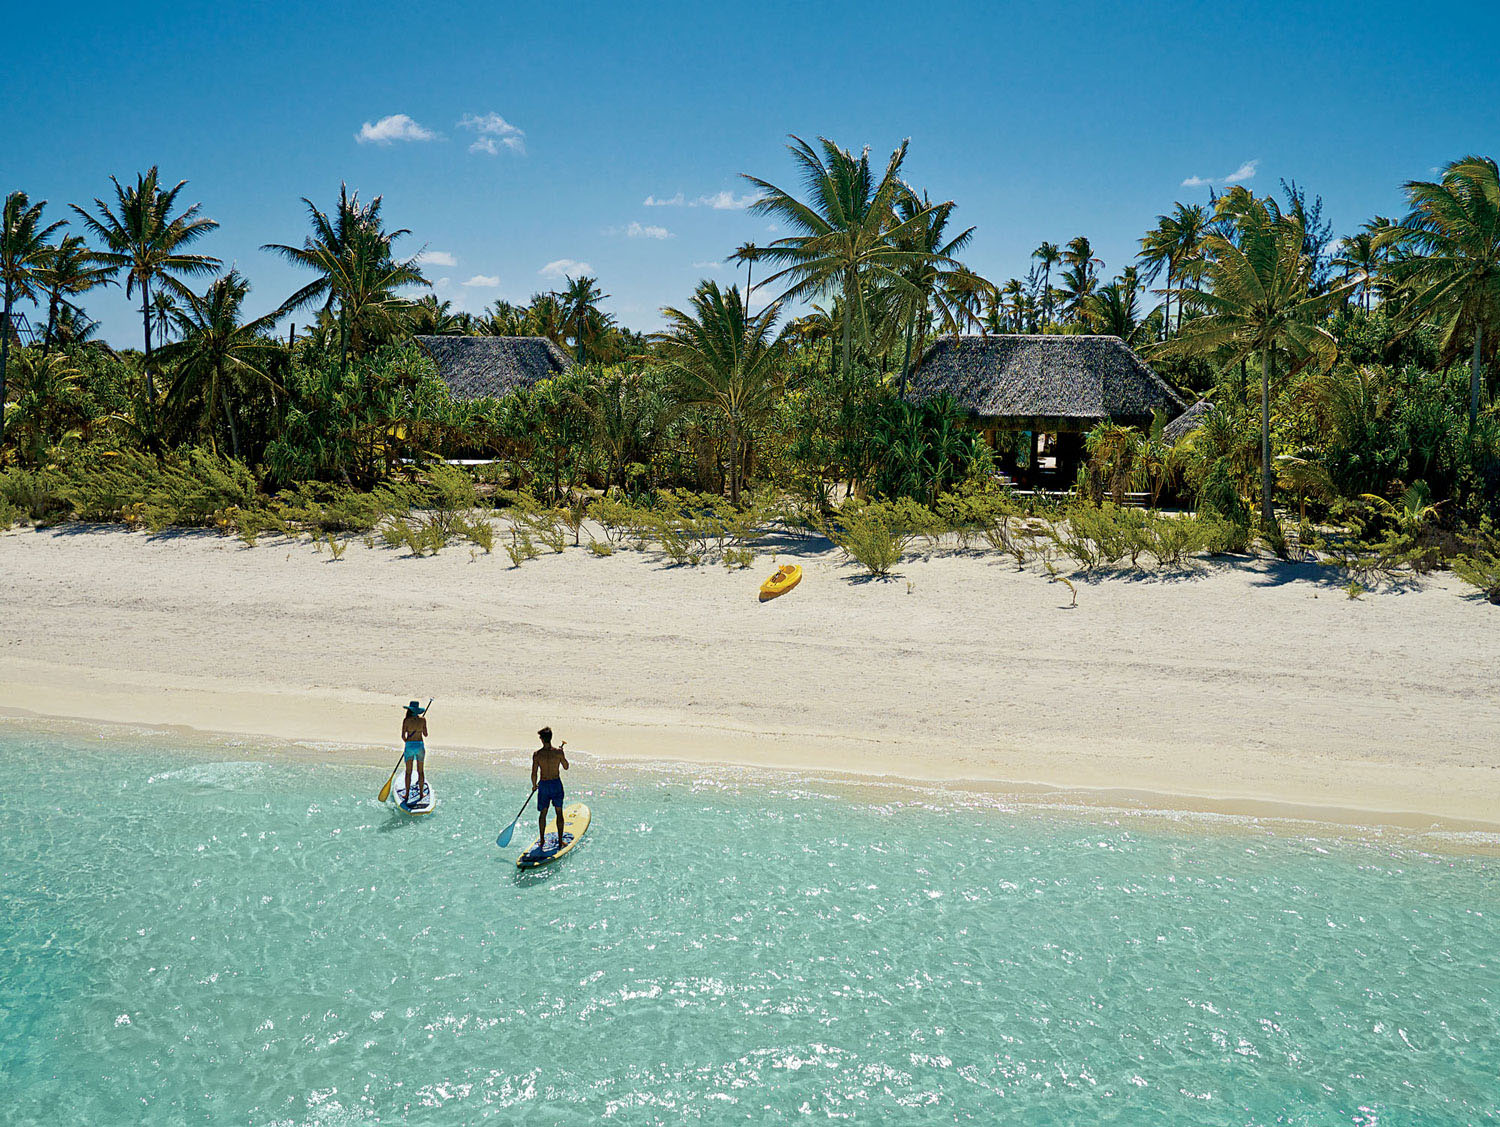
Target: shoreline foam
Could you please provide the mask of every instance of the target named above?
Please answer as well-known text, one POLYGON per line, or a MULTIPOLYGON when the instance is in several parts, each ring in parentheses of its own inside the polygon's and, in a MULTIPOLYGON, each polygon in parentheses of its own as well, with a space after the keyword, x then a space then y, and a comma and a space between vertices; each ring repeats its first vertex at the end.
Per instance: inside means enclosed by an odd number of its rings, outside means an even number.
POLYGON ((834 555, 802 554, 805 582, 784 600, 756 602, 760 571, 669 568, 635 552, 599 559, 577 549, 511 570, 496 558, 455 552, 416 561, 354 543, 336 565, 301 543, 247 547, 213 535, 144 536, 110 529, 0 534, 0 566, 20 607, 0 657, 0 713, 365 748, 390 746, 403 699, 435 694, 434 747, 516 749, 543 721, 602 762, 709 764, 986 791, 1095 807, 1148 808, 1464 834, 1500 831, 1500 713, 1492 690, 1500 643, 1491 615, 1446 581, 1352 603, 1324 582, 1261 560, 1169 582, 1116 579, 1085 585, 1078 610, 1060 611, 1055 586, 986 558, 953 554, 904 563, 905 583, 859 583, 834 555))

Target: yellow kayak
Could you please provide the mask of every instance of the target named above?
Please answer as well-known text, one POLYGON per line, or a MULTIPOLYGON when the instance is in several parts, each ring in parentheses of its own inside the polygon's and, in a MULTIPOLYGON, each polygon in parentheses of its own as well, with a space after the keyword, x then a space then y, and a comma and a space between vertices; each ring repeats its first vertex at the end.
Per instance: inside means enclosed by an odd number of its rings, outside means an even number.
MULTIPOLYGON (((555 829, 548 832, 542 842, 536 843, 516 860, 518 868, 527 869, 547 864, 569 853, 581 839, 588 828, 591 818, 589 807, 581 803, 573 803, 563 807, 564 835, 560 848, 555 829)), ((555 810, 548 809, 548 825, 553 827, 555 820, 555 810)))
POLYGON ((802 568, 797 565, 781 565, 775 574, 766 580, 760 587, 760 600, 764 601, 774 598, 796 587, 802 578, 802 568))

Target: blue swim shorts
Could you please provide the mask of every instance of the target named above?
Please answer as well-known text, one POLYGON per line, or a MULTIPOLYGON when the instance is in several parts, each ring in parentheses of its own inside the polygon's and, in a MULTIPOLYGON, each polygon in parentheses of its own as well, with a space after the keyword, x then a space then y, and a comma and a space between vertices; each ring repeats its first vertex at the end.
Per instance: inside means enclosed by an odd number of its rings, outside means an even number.
POLYGON ((564 789, 561 779, 540 781, 537 792, 537 809, 544 814, 548 808, 549 804, 555 804, 558 808, 562 808, 564 797, 564 789))
POLYGON ((409 740, 405 742, 404 759, 409 762, 423 762, 425 758, 425 743, 421 740, 409 740))

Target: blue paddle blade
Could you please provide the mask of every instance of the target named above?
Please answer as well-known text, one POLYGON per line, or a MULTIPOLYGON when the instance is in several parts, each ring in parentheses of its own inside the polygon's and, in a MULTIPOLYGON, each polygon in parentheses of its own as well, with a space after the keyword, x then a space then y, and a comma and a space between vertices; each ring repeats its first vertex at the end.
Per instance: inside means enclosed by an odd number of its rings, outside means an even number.
POLYGON ((510 842, 513 834, 515 823, 513 822, 503 830, 497 838, 496 843, 499 847, 506 847, 510 842))

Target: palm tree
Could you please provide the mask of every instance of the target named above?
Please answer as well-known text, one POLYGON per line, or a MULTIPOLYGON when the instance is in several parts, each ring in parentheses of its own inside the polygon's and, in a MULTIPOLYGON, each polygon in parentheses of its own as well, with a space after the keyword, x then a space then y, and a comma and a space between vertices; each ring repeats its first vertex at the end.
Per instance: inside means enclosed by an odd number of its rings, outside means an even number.
POLYGON ((61 221, 42 227, 42 216, 46 201, 31 204, 26 192, 14 191, 6 197, 0 217, 0 282, 3 286, 3 315, 0 319, 0 438, 4 432, 4 405, 6 401, 6 379, 14 302, 18 299, 34 301, 52 250, 47 240, 65 224, 61 221))
POLYGON ((180 305, 172 292, 158 289, 152 296, 151 307, 151 321, 158 351, 169 339, 171 330, 176 326, 176 318, 180 311, 180 305))
POLYGON ((405 229, 384 231, 381 216, 382 196, 365 205, 341 183, 338 204, 332 219, 303 197, 313 231, 300 247, 272 243, 261 247, 295 264, 315 271, 319 276, 287 299, 277 311, 277 318, 322 298, 325 312, 337 306, 340 343, 340 371, 346 372, 349 352, 359 350, 365 334, 392 331, 412 304, 396 292, 413 285, 428 286, 415 257, 398 261, 393 254, 394 242, 411 233, 405 229))
POLYGON ((671 307, 662 310, 669 328, 653 337, 657 355, 677 377, 682 403, 704 407, 721 415, 729 435, 731 502, 738 502, 751 431, 770 415, 780 388, 778 369, 784 346, 772 337, 781 303, 773 303, 757 315, 751 316, 737 286, 723 293, 715 281, 705 280, 697 287, 688 313, 671 307))
POLYGON ((1225 349, 1230 360, 1258 353, 1261 363, 1261 518, 1264 529, 1276 529, 1273 504, 1273 465, 1270 453, 1270 390, 1279 349, 1329 366, 1337 356, 1337 341, 1316 321, 1351 288, 1350 282, 1317 295, 1312 292, 1312 263, 1304 252, 1304 233, 1298 217, 1280 214, 1273 201, 1256 201, 1239 215, 1237 242, 1215 232, 1204 239, 1211 289, 1181 288, 1178 314, 1186 303, 1202 313, 1182 327, 1166 349, 1175 354, 1199 354, 1225 349))
POLYGON ((1090 294, 1080 303, 1079 318, 1094 332, 1118 337, 1132 347, 1139 347, 1145 343, 1143 330, 1148 327, 1153 318, 1143 321, 1138 318, 1137 297, 1139 290, 1139 279, 1134 267, 1128 267, 1121 276, 1090 294))
POLYGON ((747 282, 745 292, 745 297, 747 308, 752 304, 753 296, 753 264, 761 254, 761 248, 752 241, 746 241, 729 256, 731 260, 745 265, 747 269, 747 282))
POLYGON ((1368 313, 1371 279, 1380 266, 1381 255, 1373 235, 1366 230, 1341 240, 1333 265, 1345 270, 1345 279, 1355 281, 1361 299, 1361 307, 1368 313))
POLYGON ((861 343, 869 339, 871 320, 867 299, 873 285, 903 286, 902 268, 933 259, 931 252, 909 249, 907 239, 927 220, 931 207, 898 220, 893 212, 899 196, 908 190, 898 177, 909 143, 904 140, 892 154, 883 175, 876 181, 866 149, 857 157, 825 138, 818 138, 822 154, 794 135, 788 148, 802 172, 808 203, 764 180, 746 175, 763 193, 750 207, 757 213, 772 216, 799 233, 778 240, 757 254, 783 267, 762 284, 785 279, 789 282, 782 301, 836 292, 843 301, 842 370, 848 373, 856 334, 861 343))
POLYGON ((895 220, 908 233, 903 240, 906 247, 921 254, 899 271, 903 285, 894 292, 899 323, 904 328, 905 346, 899 394, 904 399, 912 361, 914 337, 920 354, 928 326, 935 320, 942 330, 957 337, 965 327, 978 322, 977 312, 983 299, 996 292, 993 285, 961 264, 954 257, 970 243, 975 227, 968 228, 949 239, 946 231, 954 206, 951 202, 933 205, 924 192, 920 197, 909 189, 897 199, 895 220))
POLYGON ((484 335, 499 336, 517 336, 525 334, 526 309, 503 299, 497 299, 486 318, 481 322, 481 331, 484 335))
POLYGON ((524 316, 523 327, 526 335, 545 337, 560 346, 566 342, 567 328, 563 307, 556 294, 545 293, 533 295, 524 316))
POLYGON ((188 181, 183 180, 167 191, 160 186, 158 170, 154 165, 130 187, 122 186, 116 177, 111 177, 116 196, 114 208, 95 197, 93 214, 76 205, 72 208, 106 248, 97 254, 98 261, 126 274, 125 290, 127 298, 140 289, 144 347, 144 365, 148 410, 154 410, 156 395, 152 369, 152 317, 151 288, 157 283, 184 294, 186 290, 175 275, 194 275, 216 270, 220 264, 218 258, 185 252, 185 248, 219 226, 216 221, 199 215, 200 204, 194 204, 175 215, 177 197, 188 181))
POLYGON ((447 335, 462 334, 464 330, 463 314, 453 312, 451 300, 438 300, 436 295, 428 293, 411 305, 409 327, 412 335, 447 335))
POLYGON ((62 353, 49 355, 38 350, 28 350, 18 355, 12 379, 16 401, 11 408, 7 431, 18 457, 22 462, 34 465, 42 463, 50 451, 62 444, 87 438, 89 429, 99 424, 117 421, 117 416, 101 415, 99 409, 86 389, 83 374, 72 359, 62 353))
POLYGON ((96 287, 109 284, 112 268, 100 262, 81 236, 67 235, 47 255, 45 265, 38 275, 41 290, 46 294, 48 311, 42 349, 44 354, 49 352, 55 339, 60 312, 64 306, 77 310, 71 299, 76 298, 96 287))
POLYGON ((598 304, 609 297, 600 290, 596 278, 581 275, 576 279, 566 276, 567 288, 557 295, 562 311, 562 318, 574 337, 576 363, 583 364, 586 356, 585 341, 591 330, 598 335, 604 322, 598 304))
POLYGON ((1024 331, 1025 302, 1026 298, 1022 281, 1013 277, 1002 287, 1001 294, 1004 309, 1009 319, 1009 332, 1020 333, 1024 331))
POLYGON ((270 363, 282 346, 268 335, 279 315, 277 311, 249 321, 242 321, 243 304, 250 288, 248 281, 234 270, 212 282, 201 296, 187 291, 183 310, 173 312, 182 339, 159 350, 161 359, 177 367, 167 395, 167 406, 181 418, 199 401, 202 405, 200 424, 207 433, 211 447, 217 452, 218 421, 222 418, 228 429, 232 456, 239 458, 240 448, 228 391, 233 382, 252 379, 276 386, 269 372, 270 363))
MULTIPOLYGON (((1163 338, 1171 326, 1171 299, 1173 292, 1173 278, 1182 274, 1185 266, 1197 256, 1211 225, 1208 210, 1200 205, 1186 205, 1178 202, 1171 215, 1157 215, 1157 225, 1142 238, 1140 259, 1147 281, 1153 280, 1164 267, 1166 273, 1163 308, 1163 338)), ((1182 312, 1179 301, 1177 328, 1181 327, 1182 312)))
POLYGON ((1377 239, 1382 246, 1394 246, 1404 253, 1387 268, 1393 280, 1411 297, 1406 310, 1413 321, 1431 322, 1442 332, 1442 348, 1449 357, 1457 353, 1457 343, 1467 335, 1472 335, 1470 374, 1470 427, 1476 423, 1480 404, 1481 368, 1485 346, 1485 329, 1500 324, 1500 171, 1492 158, 1467 156, 1446 166, 1440 182, 1411 181, 1404 185, 1412 209, 1401 223, 1385 230, 1377 239))
POLYGON ((1045 241, 1031 254, 1032 258, 1037 260, 1043 269, 1044 277, 1042 286, 1044 323, 1050 323, 1052 315, 1050 270, 1061 261, 1061 252, 1056 245, 1045 241))

